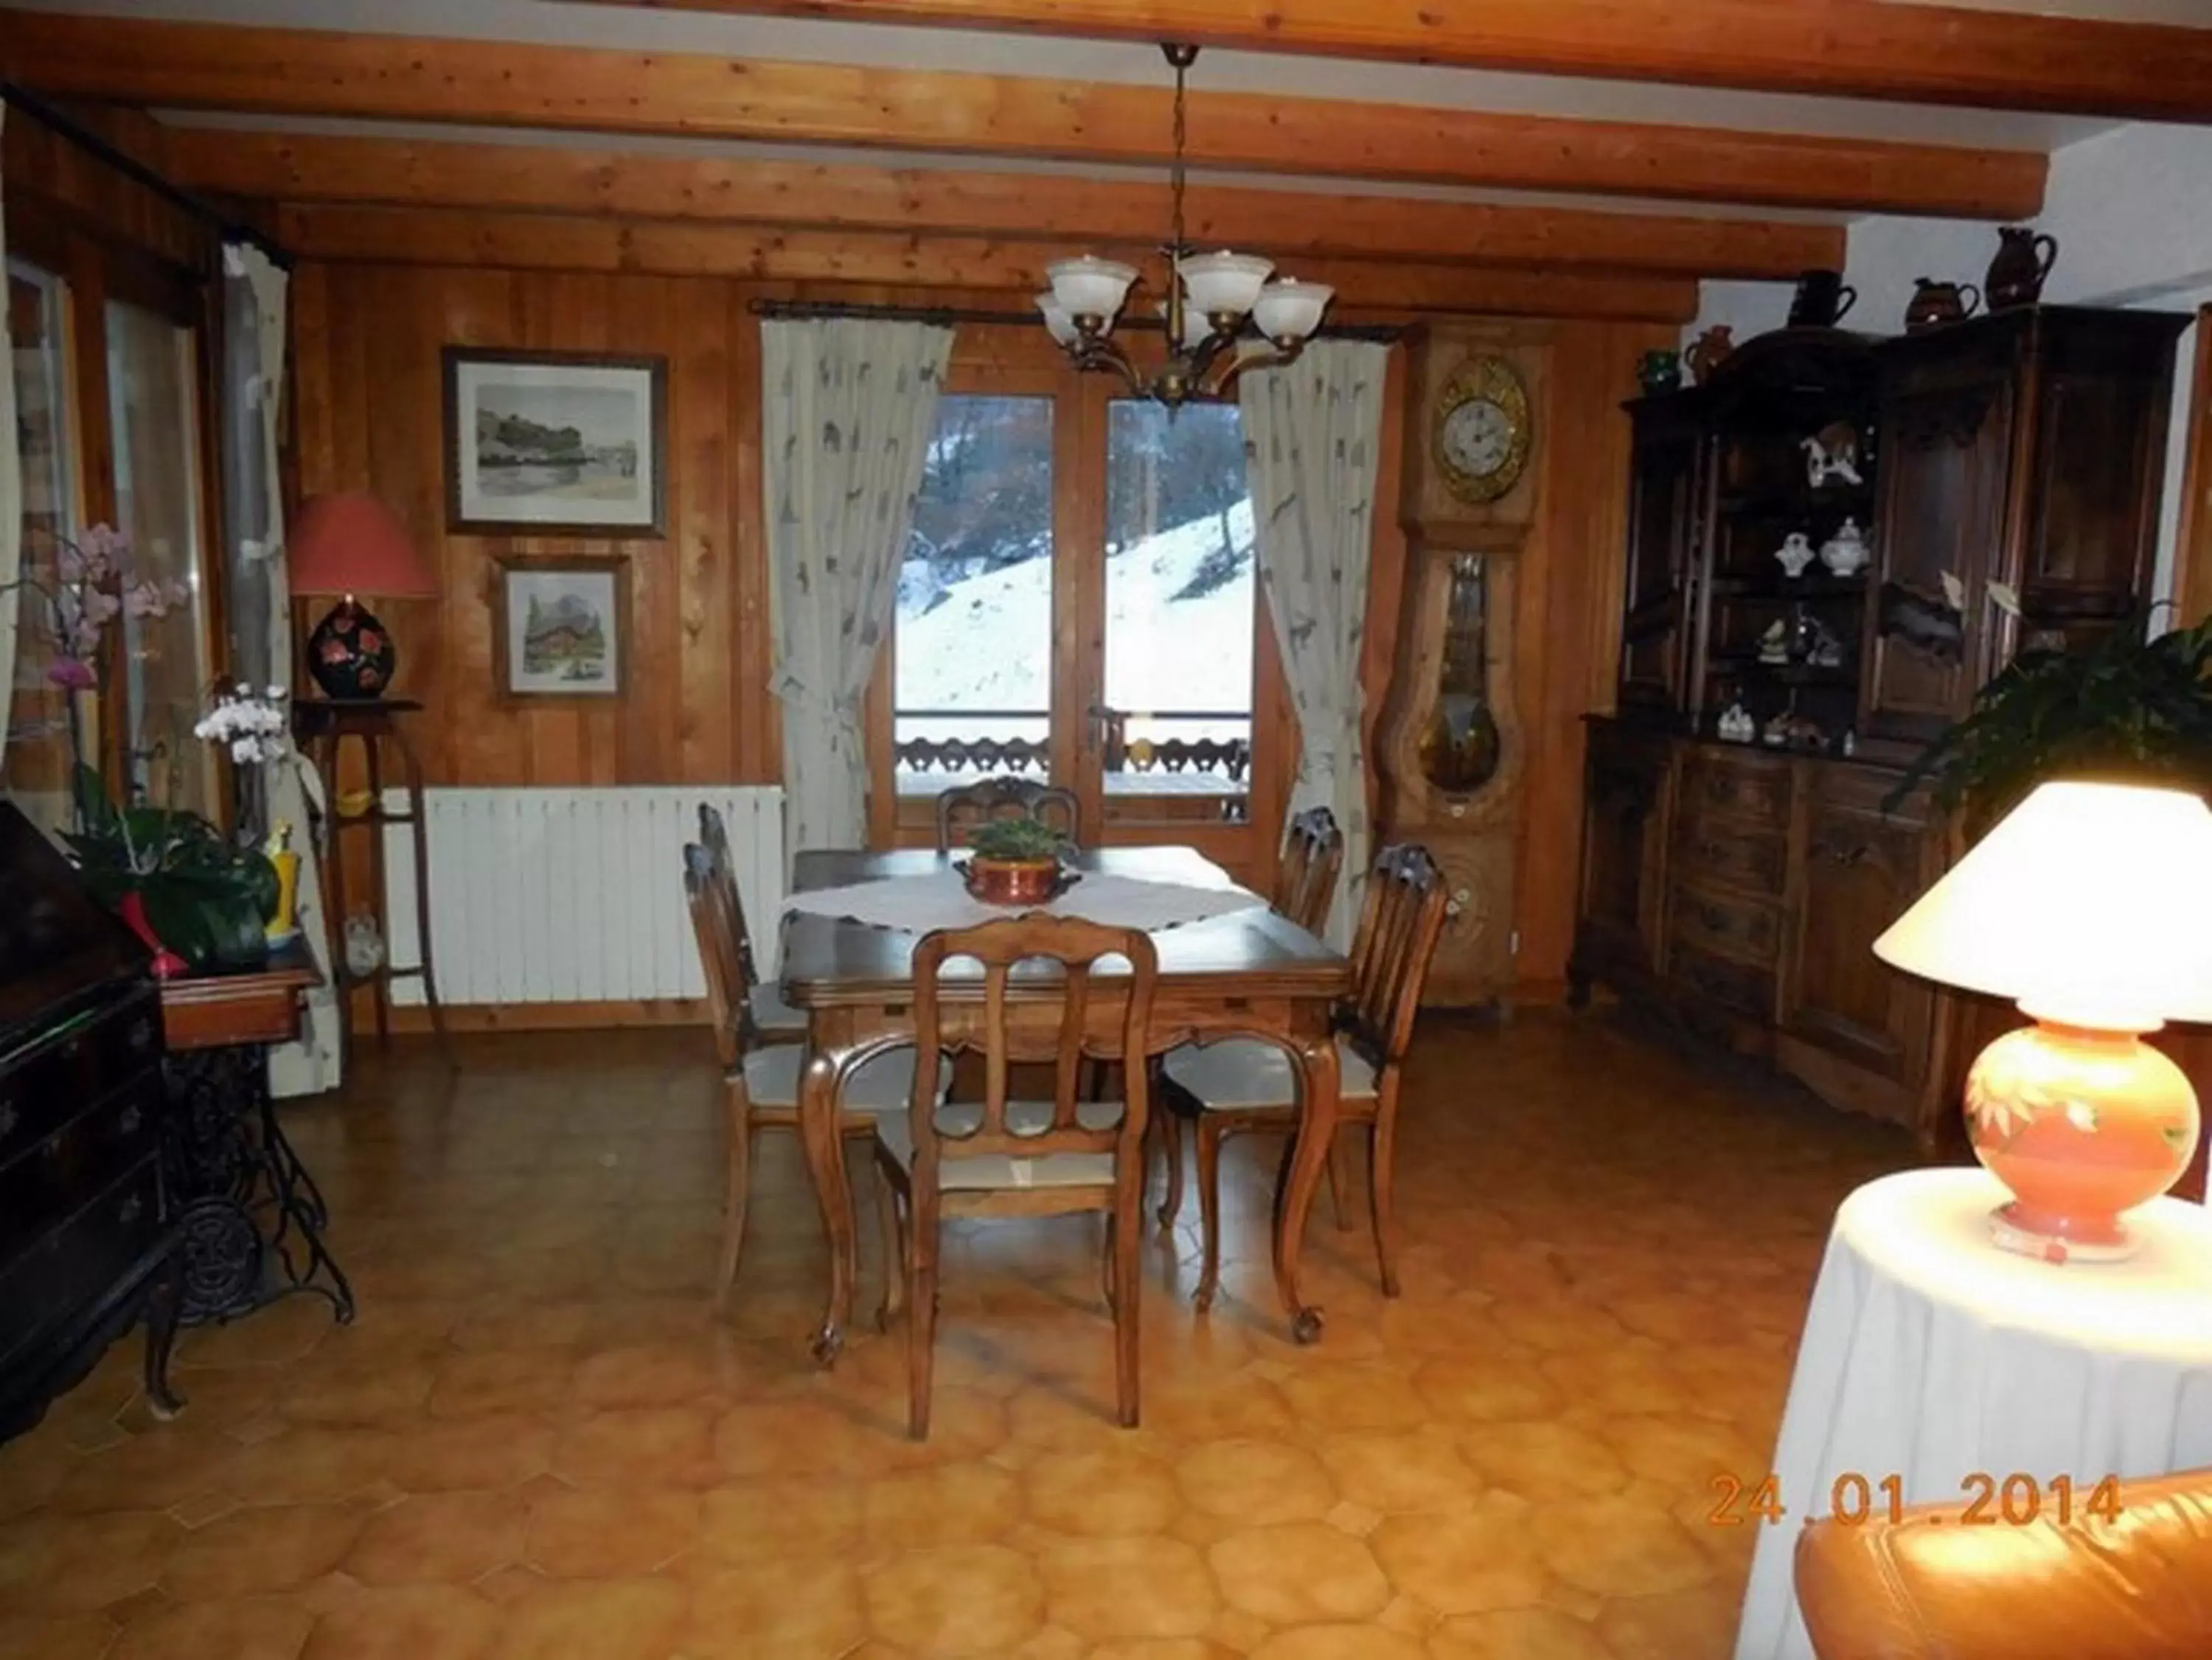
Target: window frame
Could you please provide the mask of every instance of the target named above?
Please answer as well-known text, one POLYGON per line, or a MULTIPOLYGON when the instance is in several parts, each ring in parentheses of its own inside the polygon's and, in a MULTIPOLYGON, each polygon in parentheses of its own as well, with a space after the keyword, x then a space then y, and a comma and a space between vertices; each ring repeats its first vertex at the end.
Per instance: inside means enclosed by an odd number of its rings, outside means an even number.
MULTIPOLYGON (((1252 763, 1242 821, 1128 810, 1162 802, 1204 808, 1220 797, 1107 794, 1088 709, 1103 699, 1105 574, 1110 403, 1128 392, 1115 377, 1075 372, 1040 330, 1009 325, 963 326, 956 342, 945 388, 946 395, 1050 397, 1054 403, 1054 551, 1050 777, 1076 788, 1093 839, 1109 845, 1191 845, 1262 892, 1273 878, 1297 741, 1295 721, 1264 597, 1255 583, 1253 626, 1252 763)), ((893 751, 897 631, 894 626, 880 650, 866 703, 865 724, 870 768, 868 833, 872 847, 935 845, 935 797, 896 794, 893 751)))

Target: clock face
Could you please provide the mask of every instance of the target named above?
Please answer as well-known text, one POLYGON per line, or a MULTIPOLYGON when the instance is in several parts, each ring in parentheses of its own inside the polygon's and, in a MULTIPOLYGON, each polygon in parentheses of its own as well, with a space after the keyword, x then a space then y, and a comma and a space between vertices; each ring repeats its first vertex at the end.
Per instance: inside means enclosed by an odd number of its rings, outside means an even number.
POLYGON ((1512 450, 1513 433, 1511 421, 1498 403, 1487 398, 1476 398, 1458 405, 1447 415, 1440 438, 1444 456, 1456 468, 1472 477, 1486 477, 1498 472, 1507 460, 1512 450))
POLYGON ((1530 419, 1527 391, 1510 364, 1500 356, 1485 355, 1467 360, 1449 377, 1433 406, 1432 453, 1443 482, 1453 494, 1471 506, 1493 502, 1507 494, 1519 480, 1528 456, 1530 419))

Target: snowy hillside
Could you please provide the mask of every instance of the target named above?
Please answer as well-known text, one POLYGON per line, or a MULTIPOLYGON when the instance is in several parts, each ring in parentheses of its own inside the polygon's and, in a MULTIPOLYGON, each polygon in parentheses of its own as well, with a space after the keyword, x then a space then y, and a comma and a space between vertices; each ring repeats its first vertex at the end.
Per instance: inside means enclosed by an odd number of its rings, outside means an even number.
MULTIPOLYGON (((1109 557, 1106 689, 1109 704, 1125 710, 1248 710, 1251 696, 1253 627, 1252 526, 1249 503, 1239 503, 1227 516, 1237 568, 1231 579, 1202 595, 1176 600, 1222 546, 1220 516, 1212 514, 1153 536, 1109 557)), ((1042 712, 1049 706, 1052 561, 1043 557, 944 584, 902 583, 897 622, 896 702, 900 709, 1031 709, 1041 712, 1028 736, 1043 736, 1042 712)), ((1010 722, 973 723, 929 722, 928 736, 1015 736, 1010 722)), ((1155 734, 1196 738, 1209 733, 1200 724, 1177 722, 1155 734)), ((1243 731, 1243 723, 1224 723, 1220 736, 1243 731)))

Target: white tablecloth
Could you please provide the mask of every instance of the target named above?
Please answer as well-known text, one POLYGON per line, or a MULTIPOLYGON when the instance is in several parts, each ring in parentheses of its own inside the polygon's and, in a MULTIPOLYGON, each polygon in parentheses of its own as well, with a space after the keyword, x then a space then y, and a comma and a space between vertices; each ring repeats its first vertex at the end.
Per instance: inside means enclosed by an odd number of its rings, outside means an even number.
POLYGON ((814 913, 917 933, 944 928, 964 928, 1033 910, 1148 932, 1265 905, 1258 896, 1239 887, 1202 887, 1150 881, 1110 874, 1090 872, 1066 892, 1042 906, 1001 907, 982 904, 969 895, 958 872, 949 869, 799 893, 787 901, 786 912, 814 913))
POLYGON ((1996 1249, 1989 1239, 1986 1215, 2008 1196, 1992 1176, 1979 1169, 1936 1169, 1897 1174, 1862 1186, 1839 1207, 1811 1305, 1771 1469, 1787 1517, 1760 1531, 1735 1651, 1737 1660, 1810 1660, 1812 1651, 1790 1584, 1794 1548, 1804 1523, 1829 1512, 1836 1479, 1855 1472, 1875 1490, 1875 1515, 1887 1514, 1879 1484, 1889 1475, 1901 1478, 1905 1502, 1968 1501, 1979 1491, 1961 1487, 1969 1473, 2030 1474, 2048 1494, 2053 1476, 2066 1475, 2085 1493, 2106 1475, 2132 1477, 2212 1465, 2212 1211, 2166 1198, 2130 1214, 2144 1249, 2126 1263, 2054 1265, 1996 1249))

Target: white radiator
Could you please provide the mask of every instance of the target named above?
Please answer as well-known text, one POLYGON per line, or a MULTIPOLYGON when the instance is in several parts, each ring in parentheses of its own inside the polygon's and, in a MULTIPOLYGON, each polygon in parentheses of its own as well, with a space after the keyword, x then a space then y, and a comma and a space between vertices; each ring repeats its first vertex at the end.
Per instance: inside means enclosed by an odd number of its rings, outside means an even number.
MULTIPOLYGON (((510 1004, 702 997, 706 992, 683 891, 681 848, 698 837, 697 805, 706 800, 723 813, 761 972, 774 974, 784 884, 782 791, 778 787, 657 786, 580 789, 431 789, 426 792, 429 896, 437 991, 444 1004, 510 1004)), ((410 826, 387 826, 385 844, 392 962, 401 967, 420 964, 415 903, 416 880, 410 826)), ((422 1003, 420 980, 398 980, 392 987, 395 1005, 422 1003)), ((388 790, 387 810, 404 811, 407 791, 388 790)))

